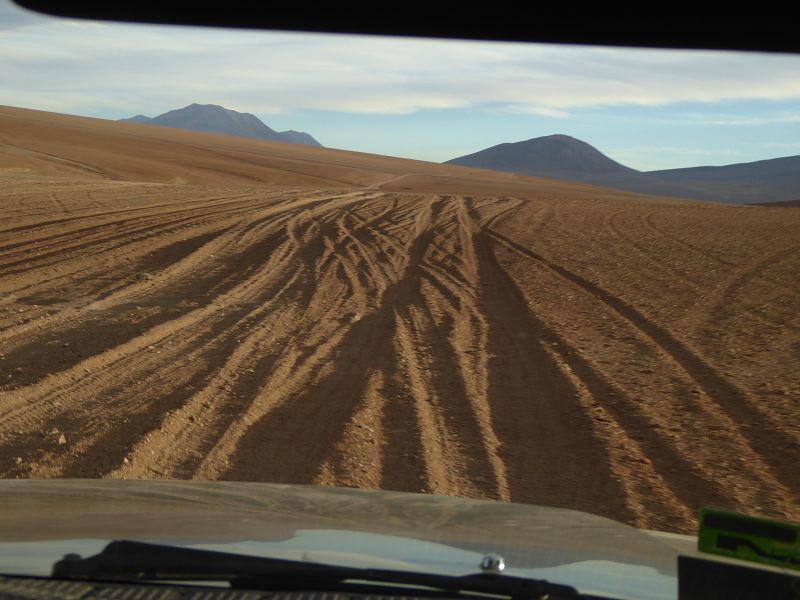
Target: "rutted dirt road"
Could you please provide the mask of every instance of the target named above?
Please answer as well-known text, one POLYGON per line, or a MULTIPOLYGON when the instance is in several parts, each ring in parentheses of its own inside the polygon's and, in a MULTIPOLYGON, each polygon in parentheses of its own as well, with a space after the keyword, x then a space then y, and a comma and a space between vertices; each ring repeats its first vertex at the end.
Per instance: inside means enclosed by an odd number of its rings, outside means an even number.
POLYGON ((6 477, 202 478, 327 484, 463 495, 577 508, 651 528, 689 531, 699 505, 726 506, 800 519, 800 446, 797 361, 799 357, 797 212, 792 209, 738 207, 597 198, 597 202, 382 191, 378 189, 280 190, 9 177, 4 178, 0 249, 0 475, 6 477))

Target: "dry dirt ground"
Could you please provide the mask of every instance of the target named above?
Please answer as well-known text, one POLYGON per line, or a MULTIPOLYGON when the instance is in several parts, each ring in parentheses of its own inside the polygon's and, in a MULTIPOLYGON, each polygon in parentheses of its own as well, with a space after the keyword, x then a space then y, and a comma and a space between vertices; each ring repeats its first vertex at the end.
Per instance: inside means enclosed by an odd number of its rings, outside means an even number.
POLYGON ((800 516, 800 236, 800 208, 715 205, 650 198, 590 187, 368 155, 306 148, 3 108, 0 112, 0 476, 213 479, 306 483, 459 495, 575 508, 652 529, 692 532, 698 507, 712 505, 798 520, 800 516))

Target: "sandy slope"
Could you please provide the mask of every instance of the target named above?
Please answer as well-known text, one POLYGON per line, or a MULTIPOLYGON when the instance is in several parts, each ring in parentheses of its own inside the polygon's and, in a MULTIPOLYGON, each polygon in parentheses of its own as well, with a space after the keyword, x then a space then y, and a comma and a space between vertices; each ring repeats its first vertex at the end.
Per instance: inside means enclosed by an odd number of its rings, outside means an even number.
POLYGON ((304 482, 485 497, 582 509, 650 528, 689 531, 698 506, 712 504, 800 520, 800 375, 795 367, 800 357, 799 210, 695 204, 396 159, 164 130, 38 113, 4 108, 0 115, 0 473, 4 477, 101 477, 188 478, 304 482))

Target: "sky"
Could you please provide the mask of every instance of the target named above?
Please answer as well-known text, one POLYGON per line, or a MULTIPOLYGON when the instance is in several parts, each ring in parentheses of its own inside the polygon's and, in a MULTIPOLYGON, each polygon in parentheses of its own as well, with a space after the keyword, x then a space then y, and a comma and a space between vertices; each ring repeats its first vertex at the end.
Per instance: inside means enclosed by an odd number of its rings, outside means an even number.
POLYGON ((499 144, 559 133, 579 138, 622 164, 642 170, 730 164, 800 154, 800 55, 455 41, 106 23, 49 18, 22 11, 7 0, 0 0, 0 104, 114 120, 141 114, 152 117, 193 103, 214 104, 255 115, 275 130, 304 130, 328 147, 441 162, 499 144))

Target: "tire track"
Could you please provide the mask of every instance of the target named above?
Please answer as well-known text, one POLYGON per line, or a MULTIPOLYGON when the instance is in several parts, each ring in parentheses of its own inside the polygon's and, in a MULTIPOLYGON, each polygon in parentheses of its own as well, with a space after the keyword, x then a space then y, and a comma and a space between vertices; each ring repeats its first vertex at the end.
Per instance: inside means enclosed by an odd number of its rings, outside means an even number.
MULTIPOLYGON (((273 407, 264 407, 251 417, 244 417, 253 424, 242 435, 240 440, 226 439, 226 448, 236 447, 235 454, 229 461, 233 466, 220 476, 227 479, 297 482, 311 482, 318 476, 320 466, 329 459, 328 454, 334 449, 340 433, 355 412, 366 387, 365 374, 374 370, 375 361, 391 355, 387 350, 385 340, 392 339, 394 308, 413 283, 408 280, 408 269, 398 281, 388 284, 381 296, 377 307, 353 321, 335 348, 335 367, 320 378, 308 385, 308 389, 291 398, 281 395, 284 400, 273 407), (288 461, 288 456, 298 451, 288 440, 308 436, 321 442, 313 448, 307 449, 299 462, 297 456, 288 461), (252 448, 258 448, 262 455, 271 457, 268 462, 260 463, 252 448), (281 427, 275 427, 272 423, 282 423, 281 427)), ((409 265, 418 264, 429 236, 424 225, 428 218, 424 216, 417 219, 409 253, 409 265)), ((211 459, 221 464, 227 460, 224 456, 211 459)), ((289 378, 289 385, 282 386, 289 392, 294 391, 289 378)))
MULTIPOLYGON (((180 345, 168 344, 169 338, 203 335, 207 342, 213 342, 218 345, 217 337, 224 332, 230 338, 232 327, 244 325, 241 311, 224 311, 224 303, 215 302, 179 320, 185 321, 180 325, 176 322, 165 324, 150 332, 145 338, 154 343, 147 347, 159 354, 162 345, 171 347, 169 354, 174 355, 181 350, 180 345), (222 320, 212 326, 214 314, 220 314, 222 320), (192 329, 196 330, 194 334, 189 333, 192 329)), ((85 362, 93 369, 83 368, 88 373, 98 371, 95 376, 78 377, 81 393, 87 392, 96 397, 109 393, 108 384, 114 385, 113 372, 122 372, 134 376, 143 370, 152 371, 152 361, 147 359, 148 352, 141 353, 141 338, 136 338, 123 347, 105 354, 112 361, 108 363, 99 362, 103 357, 85 362), (111 376, 111 380, 107 383, 108 376, 103 376, 103 370, 111 376)), ((80 406, 80 414, 89 415, 89 422, 73 423, 73 431, 94 431, 103 428, 109 415, 108 409, 90 410, 91 406, 80 406), (93 414, 101 415, 99 419, 94 419, 93 414)), ((70 395, 68 390, 61 390, 51 397, 55 405, 59 405, 58 398, 70 395)), ((28 423, 37 417, 28 410, 24 413, 28 423)), ((253 282, 244 281, 244 288, 253 287, 253 282)), ((62 424, 70 419, 62 415, 59 420, 62 424)), ((89 459, 94 454, 84 449, 89 459)), ((86 434, 87 442, 93 436, 86 434)), ((162 359, 155 356, 157 363, 162 359)), ((74 374, 70 379, 75 379, 74 374)))
MULTIPOLYGON (((221 298, 231 294, 231 290, 251 287, 256 284, 246 278, 248 269, 246 261, 236 260, 239 271, 226 267, 218 269, 223 278, 210 285, 204 283, 203 278, 195 275, 194 270, 201 266, 204 257, 218 253, 225 255, 225 248, 233 245, 239 232, 246 228, 246 223, 206 244, 194 253, 163 271, 163 281, 143 281, 122 290, 102 300, 94 302, 89 308, 96 310, 110 309, 134 298, 150 296, 158 289, 169 289, 169 297, 180 296, 197 297, 197 292, 205 287, 209 295, 204 306, 174 320, 155 325, 153 329, 164 331, 163 335, 173 334, 177 323, 184 322, 190 326, 207 326, 208 322, 203 319, 224 309, 221 298), (183 278, 190 287, 182 294, 176 293, 175 285, 177 278, 183 278), (219 289, 219 282, 225 283, 228 289, 219 289), (230 276, 239 272, 240 278, 230 276)), ((14 403, 9 396, 6 405, 0 395, 0 406, 5 407, 4 414, 0 414, 0 425, 7 419, 14 419, 13 407, 25 403, 19 396, 14 403)), ((256 213, 250 217, 254 220, 275 218, 287 219, 292 216, 274 208, 266 210, 267 215, 256 213)), ((249 261, 254 266, 259 265, 263 259, 263 253, 259 247, 250 247, 249 261)), ((133 338, 122 347, 131 345, 133 352, 141 350, 141 336, 133 338)), ((300 211, 314 203, 325 203, 327 198, 302 202, 294 211, 300 211)), ((75 369, 88 362, 97 362, 90 359, 64 372, 74 377, 83 378, 72 373, 75 369)), ((100 354, 108 357, 112 364, 117 360, 115 353, 110 350, 100 354)), ((212 271, 210 282, 214 282, 217 273, 212 271)), ((48 392, 34 392, 40 397, 48 392)), ((25 406, 23 410, 30 412, 33 408, 25 406)), ((61 378, 60 374, 47 379, 61 378)), ((36 418, 33 412, 28 418, 36 418)), ((41 409, 47 411, 46 406, 42 405, 41 409)), ((128 353, 123 350, 123 357, 128 353)), ((24 390, 31 391, 31 387, 24 390)))
MULTIPOLYGON (((589 511, 642 526, 676 530, 692 527, 696 506, 710 503, 737 508, 764 506, 773 513, 796 514, 800 485, 789 456, 796 451, 791 433, 776 431, 775 415, 791 412, 788 400, 774 410, 759 406, 673 330, 626 295, 621 297, 572 266, 565 240, 577 244, 577 262, 589 260, 594 247, 648 270, 654 257, 625 237, 621 219, 634 219, 654 205, 583 209, 575 199, 384 192, 378 189, 310 190, 46 181, 12 187, 5 197, 21 198, 41 216, 9 217, 0 232, 0 263, 5 264, 0 302, 0 375, 13 374, 0 390, 0 475, 6 477, 91 477, 196 478, 274 481, 391 489, 539 503, 589 511), (666 386, 652 401, 645 397, 646 372, 666 386), (494 229, 498 222, 524 239, 537 238, 534 248, 494 229), (598 246, 587 232, 605 217, 598 246), (696 451, 698 435, 720 448, 696 451), (641 353, 622 365, 626 352, 641 353)), ((729 299, 736 299, 760 273, 731 273, 729 299)), ((694 264, 710 260, 692 253, 694 264)), ((795 261, 791 252, 775 260, 795 261)))
MULTIPOLYGON (((272 234, 286 240, 264 265, 253 271, 248 280, 259 289, 257 296, 248 300, 248 304, 256 307, 247 314, 247 328, 236 336, 238 346, 225 354, 228 358, 223 366, 198 395, 197 395, 135 451, 138 458, 133 462, 138 473, 144 468, 156 473, 168 473, 178 465, 175 475, 186 476, 194 472, 204 456, 219 440, 231 426, 231 420, 246 412, 252 402, 255 388, 253 382, 275 367, 274 355, 279 354, 277 343, 291 336, 291 328, 282 327, 279 338, 275 338, 273 323, 282 306, 306 307, 293 309, 292 319, 296 319, 310 306, 311 296, 303 282, 326 251, 324 244, 311 242, 308 236, 319 230, 317 222, 305 206, 299 208, 295 214, 282 214, 276 225, 271 228, 272 234), (252 373, 246 391, 239 390, 236 373, 252 373), (152 462, 148 453, 151 446, 163 449, 152 462), (252 351, 255 347, 267 355, 265 359, 257 359, 252 351), (203 420, 194 419, 200 405, 205 407, 203 420), (179 442, 175 444, 164 444, 167 439, 179 442), (287 234, 282 233, 283 223, 287 229, 287 234)), ((330 314, 337 306, 323 312, 318 318, 321 322, 332 320, 330 314)), ((358 197, 342 199, 346 202, 359 201, 358 197)), ((119 472, 127 475, 134 471, 127 468, 119 472)), ((336 224, 329 223, 325 226, 332 229, 336 224)))
POLYGON ((729 268, 736 268, 737 264, 719 257, 707 251, 676 236, 667 233, 660 229, 654 222, 655 211, 645 213, 641 220, 645 228, 657 235, 674 243, 682 248, 722 266, 729 268))
POLYGON ((577 274, 516 243, 495 231, 486 229, 486 234, 494 240, 521 255, 542 265, 597 298, 650 339, 689 375, 703 391, 708 398, 731 419, 752 448, 769 466, 777 479, 788 489, 785 493, 790 493, 797 498, 800 493, 800 474, 794 466, 786 463, 786 450, 795 446, 795 440, 776 429, 763 414, 754 407, 744 393, 722 377, 707 363, 674 337, 666 330, 649 319, 628 303, 577 274))
MULTIPOLYGON (((174 219, 164 221, 165 213, 161 212, 155 217, 139 217, 111 222, 102 227, 92 226, 75 230, 49 238, 40 239, 30 242, 19 242, 17 250, 10 252, 8 246, 0 250, 5 252, 5 258, 21 257, 14 260, 5 260, 0 266, 6 276, 38 266, 35 261, 44 261, 52 257, 62 257, 70 253, 93 248, 99 245, 120 240, 120 246, 157 236, 165 230, 182 226, 187 228, 195 224, 197 220, 205 219, 209 220, 228 214, 239 214, 251 206, 236 204, 232 207, 227 209, 219 205, 195 215, 182 215, 180 210, 173 211, 174 219), (23 265, 21 269, 14 270, 9 267, 23 265), (29 256, 32 251, 38 252, 35 256, 29 256), (112 230, 106 233, 105 229, 112 230)), ((260 202, 251 198, 249 204, 257 206, 260 202)), ((117 246, 113 245, 103 251, 114 250, 117 246)), ((85 257, 86 253, 81 252, 81 258, 85 257)))
POLYGON ((512 501, 590 510, 588 498, 619 499, 615 506, 606 508, 617 514, 624 514, 623 491, 612 479, 607 458, 599 453, 587 454, 593 435, 587 415, 573 402, 576 392, 560 374, 542 348, 542 332, 531 316, 515 285, 496 261, 488 244, 479 236, 479 267, 483 281, 482 308, 489 324, 486 353, 490 356, 488 367, 488 396, 492 411, 493 428, 500 442, 501 457, 508 470, 509 492, 512 501))
MULTIPOLYGON (((699 327, 707 325, 714 320, 715 315, 721 312, 727 312, 729 306, 733 304, 735 296, 755 279, 760 277, 760 273, 770 266, 776 264, 800 251, 800 245, 796 244, 770 254, 765 257, 742 268, 722 285, 717 290, 697 319, 699 327)), ((790 327, 790 324, 781 322, 780 325, 790 327)), ((762 320, 766 320, 762 316, 754 315, 762 320)))
POLYGON ((617 237, 635 250, 648 260, 662 268, 688 285, 694 290, 698 290, 700 283, 677 266, 658 257, 644 245, 633 240, 617 223, 619 216, 627 213, 630 209, 622 209, 612 213, 606 217, 605 224, 617 237))
MULTIPOLYGON (((359 410, 372 373, 380 372, 382 381, 397 395, 384 403, 386 412, 407 425, 416 444, 409 448, 408 437, 384 443, 380 460, 384 474, 382 485, 396 487, 398 483, 416 490, 422 481, 426 489, 448 493, 468 493, 489 496, 497 496, 497 485, 493 476, 477 475, 471 463, 474 457, 464 456, 462 448, 482 446, 480 436, 472 434, 468 444, 461 437, 465 434, 448 423, 459 415, 461 427, 468 422, 473 409, 442 405, 438 399, 440 380, 431 371, 432 363, 443 373, 449 373, 453 367, 444 361, 449 352, 434 352, 428 360, 419 355, 418 345, 431 338, 432 317, 425 309, 425 303, 420 295, 421 267, 435 234, 430 222, 455 213, 457 207, 446 199, 439 199, 418 213, 412 234, 407 243, 409 261, 400 278, 386 287, 376 310, 368 312, 352 324, 336 348, 336 364, 343 365, 318 382, 305 398, 287 400, 258 416, 259 421, 245 431, 234 457, 229 462, 235 465, 222 477, 290 481, 312 481, 322 478, 347 476, 345 461, 337 454, 341 439, 339 433, 347 429, 347 424, 359 410), (305 469, 298 472, 297 460, 291 473, 284 467, 293 463, 280 460, 286 440, 284 436, 295 432, 294 421, 298 428, 313 429, 312 438, 332 440, 316 449, 317 454, 304 459, 305 469), (392 476, 397 448, 404 448, 402 459, 416 464, 417 475, 400 481, 392 476), (278 456, 267 464, 258 464, 253 457, 243 463, 242 458, 257 447, 267 456, 278 456), (320 426, 309 423, 308 410, 320 411, 323 405, 336 413, 317 416, 320 426), (277 430, 272 423, 282 423, 280 438, 272 443, 266 438, 277 430), (336 397, 336 389, 350 389, 351 397, 349 401, 336 397), (402 367, 400 373, 389 366, 398 353, 402 367), (370 341, 365 340, 369 331, 386 332, 370 341), (324 389, 333 394, 333 398, 316 398, 324 389), (255 431, 263 427, 262 437, 255 441, 255 431), (476 486, 488 485, 483 492, 474 490, 476 486), (396 339, 396 346, 387 344, 386 340, 396 339), (327 467, 326 473, 320 471, 321 465, 327 467), (340 353, 348 354, 344 361, 340 353)), ((393 436, 392 425, 384 420, 382 429, 389 438, 393 436)), ((449 403, 461 395, 448 393, 449 403)))

